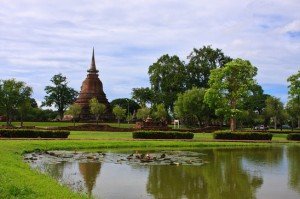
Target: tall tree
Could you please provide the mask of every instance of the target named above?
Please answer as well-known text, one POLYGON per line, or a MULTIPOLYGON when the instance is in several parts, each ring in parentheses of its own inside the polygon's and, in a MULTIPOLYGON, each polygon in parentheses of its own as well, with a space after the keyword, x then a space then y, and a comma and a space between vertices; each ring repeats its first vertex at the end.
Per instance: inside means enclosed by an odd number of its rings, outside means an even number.
POLYGON ((117 105, 113 108, 113 112, 116 117, 118 121, 119 127, 120 125, 120 120, 124 118, 126 114, 126 109, 124 109, 118 105, 117 105))
POLYGON ((167 54, 161 57, 154 63, 149 67, 148 73, 150 77, 151 88, 155 94, 155 104, 163 103, 167 110, 173 111, 173 107, 174 103, 177 98, 177 94, 183 92, 186 88, 185 84, 186 72, 184 64, 179 58, 178 56, 174 55, 175 56, 170 56, 167 54))
POLYGON ((105 104, 99 103, 97 99, 95 98, 93 98, 89 101, 90 111, 93 115, 94 113, 97 122, 97 126, 99 121, 100 116, 104 114, 106 110, 106 108, 105 104))
POLYGON ((193 50, 188 57, 189 61, 187 65, 187 88, 190 89, 193 87, 203 87, 207 88, 208 86, 208 82, 211 70, 222 67, 227 63, 233 60, 229 57, 224 55, 224 54, 221 49, 214 49, 210 47, 212 46, 203 46, 202 48, 198 49, 194 48, 193 50))
MULTIPOLYGON (((289 99, 293 101, 294 105, 293 107, 300 107, 300 70, 295 74, 289 77, 287 81, 290 83, 289 88, 289 99)), ((300 128, 300 112, 299 110, 297 115, 296 113, 296 115, 298 122, 298 128, 300 128)))
POLYGON ((271 96, 266 99, 266 112, 267 116, 271 117, 273 120, 274 124, 274 128, 277 129, 277 125, 279 119, 280 120, 283 115, 284 108, 283 103, 279 100, 281 99, 271 96))
POLYGON ((287 112, 290 117, 292 123, 292 127, 294 127, 294 122, 297 122, 298 128, 300 128, 299 124, 300 118, 300 105, 297 98, 292 98, 291 100, 290 98, 286 106, 286 108, 287 112))
POLYGON ((52 84, 51 86, 47 86, 45 87, 45 91, 47 95, 45 96, 45 100, 42 104, 42 106, 49 106, 49 107, 53 105, 57 108, 60 118, 61 119, 62 119, 65 111, 69 105, 73 103, 76 99, 78 92, 76 91, 72 88, 68 86, 67 78, 60 73, 61 74, 54 75, 51 79, 52 84))
POLYGON ((254 79, 257 73, 257 68, 251 65, 250 61, 240 59, 238 58, 224 65, 224 67, 212 70, 209 82, 210 87, 207 91, 205 95, 205 102, 211 107, 216 108, 216 115, 224 115, 225 117, 230 119, 230 127, 231 131, 236 131, 236 120, 240 114, 244 111, 242 107, 244 101, 250 94, 250 90, 256 82, 254 79))
POLYGON ((175 103, 174 112, 175 110, 175 115, 188 123, 191 123, 188 121, 191 117, 194 121, 196 121, 198 126, 200 126, 203 120, 204 121, 210 114, 210 110, 208 106, 204 101, 205 89, 203 88, 197 88, 195 87, 183 93, 178 95, 178 99, 175 103))
POLYGON ((133 88, 132 91, 132 99, 136 101, 141 106, 146 106, 147 103, 153 103, 154 101, 154 91, 147 87, 146 88, 140 87, 142 88, 133 88))
POLYGON ((73 105, 72 103, 71 107, 70 105, 67 111, 67 115, 68 114, 72 115, 73 118, 72 118, 74 126, 75 126, 76 120, 77 119, 78 119, 81 113, 82 109, 83 108, 79 105, 74 103, 73 105))
POLYGON ((17 81, 14 79, 11 79, 7 80, 0 80, 0 111, 4 113, 6 115, 7 121, 7 125, 11 125, 12 120, 14 115, 17 113, 18 109, 28 101, 32 93, 32 88, 28 86, 23 82, 21 81, 17 81))
POLYGON ((138 103, 131 99, 127 98, 117 98, 119 99, 115 99, 110 102, 111 107, 115 107, 114 106, 118 105, 127 110, 127 114, 129 111, 129 114, 133 114, 141 107, 138 103))

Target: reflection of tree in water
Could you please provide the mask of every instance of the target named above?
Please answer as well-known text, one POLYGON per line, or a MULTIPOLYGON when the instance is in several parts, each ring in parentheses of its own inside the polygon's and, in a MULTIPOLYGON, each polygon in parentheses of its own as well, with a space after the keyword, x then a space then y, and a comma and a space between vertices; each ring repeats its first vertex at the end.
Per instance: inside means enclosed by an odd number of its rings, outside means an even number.
MULTIPOLYGON (((226 150, 208 150, 205 159, 211 163, 201 166, 151 166, 148 179, 147 188, 148 193, 152 194, 156 198, 201 198, 224 199, 228 198, 232 199, 237 198, 255 198, 255 191, 262 185, 263 181, 261 177, 253 175, 243 169, 241 158, 236 158, 238 151, 226 150)), ((241 154, 243 157, 243 152, 241 154)))
POLYGON ((239 149, 240 152, 238 153, 248 160, 257 163, 262 163, 265 165, 272 166, 272 165, 276 166, 282 161, 283 155, 283 148, 281 147, 274 147, 270 148, 258 148, 254 150, 252 149, 239 149))
POLYGON ((96 182, 97 177, 99 174, 101 167, 101 163, 97 162, 90 162, 86 163, 79 163, 79 168, 80 172, 82 175, 85 182, 86 187, 88 195, 91 195, 93 189, 96 182))
POLYGON ((63 178, 64 170, 67 164, 71 164, 67 162, 61 162, 57 164, 45 164, 45 169, 47 172, 48 173, 56 179, 58 179, 58 180, 63 178))
POLYGON ((289 167, 289 186, 293 189, 300 193, 300 156, 299 154, 300 148, 296 146, 291 146, 287 148, 287 155, 289 167))

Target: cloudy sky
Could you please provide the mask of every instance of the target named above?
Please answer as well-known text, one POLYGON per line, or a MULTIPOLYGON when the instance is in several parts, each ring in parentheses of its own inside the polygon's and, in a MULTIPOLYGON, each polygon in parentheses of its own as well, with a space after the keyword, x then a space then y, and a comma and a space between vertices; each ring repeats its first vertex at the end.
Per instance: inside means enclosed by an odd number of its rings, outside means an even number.
POLYGON ((148 67, 162 55, 167 53, 171 55, 176 54, 184 61, 193 48, 199 48, 206 45, 222 49, 225 54, 235 58, 239 57, 250 60, 254 66, 258 67, 257 81, 262 85, 266 93, 280 97, 283 101, 287 101, 287 77, 300 70, 300 5, 299 0, 194 0, 185 1, 179 0, 126 0, 122 1, 78 0, 13 0, 0 0, 0 79, 14 78, 24 81, 34 89, 34 96, 38 101, 42 101, 45 94, 44 87, 49 84, 51 77, 59 72, 67 76, 71 86, 78 91, 86 75, 86 71, 90 64, 92 48, 95 47, 96 62, 105 91, 109 100, 121 97, 129 97, 133 87, 149 86, 149 81, 147 73, 148 67))

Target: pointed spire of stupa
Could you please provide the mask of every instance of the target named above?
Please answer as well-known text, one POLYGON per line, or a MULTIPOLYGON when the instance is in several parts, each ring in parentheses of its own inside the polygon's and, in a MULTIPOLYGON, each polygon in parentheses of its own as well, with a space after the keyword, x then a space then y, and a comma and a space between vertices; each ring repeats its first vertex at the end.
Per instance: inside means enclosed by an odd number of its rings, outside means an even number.
POLYGON ((94 51, 94 46, 93 49, 92 58, 90 68, 88 71, 90 73, 98 73, 99 72, 96 68, 95 60, 94 51))

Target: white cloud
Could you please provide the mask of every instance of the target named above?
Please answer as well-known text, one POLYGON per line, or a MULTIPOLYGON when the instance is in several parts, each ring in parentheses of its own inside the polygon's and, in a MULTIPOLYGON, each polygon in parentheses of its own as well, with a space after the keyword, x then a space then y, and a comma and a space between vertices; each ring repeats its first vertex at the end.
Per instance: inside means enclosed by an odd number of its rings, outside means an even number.
POLYGON ((173 1, 169 0, 137 1, 132 0, 106 1, 89 0, 83 1, 60 1, 56 0, 50 1, 41 0, 15 1, 2 0, 0 4, 0 80, 12 77, 24 80, 34 87, 34 96, 41 101, 45 93, 43 89, 48 83, 53 74, 61 72, 67 76, 71 85, 78 90, 89 66, 92 46, 95 46, 97 64, 109 100, 118 97, 128 97, 133 87, 147 86, 148 82, 147 68, 164 53, 177 54, 184 60, 192 49, 211 44, 216 48, 221 48, 228 55, 250 60, 259 70, 257 78, 260 84, 286 85, 286 78, 300 69, 300 35, 288 33, 299 32, 300 5, 298 0, 264 0, 260 1, 248 0, 243 1, 231 0, 173 1))

